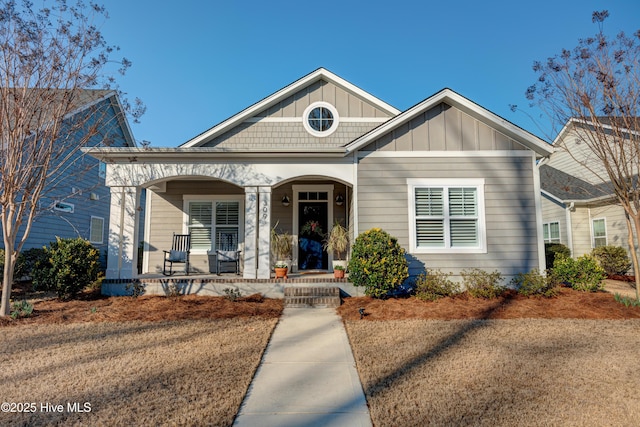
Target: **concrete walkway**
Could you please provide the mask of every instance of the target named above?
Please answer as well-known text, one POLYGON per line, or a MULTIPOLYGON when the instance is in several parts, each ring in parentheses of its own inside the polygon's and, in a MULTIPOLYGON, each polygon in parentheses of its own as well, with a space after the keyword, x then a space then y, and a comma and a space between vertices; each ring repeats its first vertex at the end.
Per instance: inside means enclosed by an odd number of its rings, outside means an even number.
POLYGON ((343 324, 335 309, 323 308, 285 308, 283 315, 277 325, 234 423, 236 427, 257 426, 263 427, 326 426, 372 426, 362 387, 356 370, 353 356, 343 324))

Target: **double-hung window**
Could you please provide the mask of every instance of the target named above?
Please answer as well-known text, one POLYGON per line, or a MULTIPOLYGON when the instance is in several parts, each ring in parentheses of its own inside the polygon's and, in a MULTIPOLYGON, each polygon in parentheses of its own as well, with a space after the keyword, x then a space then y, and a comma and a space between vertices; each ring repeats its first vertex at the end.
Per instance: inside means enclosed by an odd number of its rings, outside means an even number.
POLYGON ((191 248, 194 253, 204 253, 209 250, 237 250, 239 242, 243 239, 243 204, 241 198, 214 197, 208 200, 192 196, 185 196, 185 205, 186 223, 188 230, 191 234, 191 248))
POLYGON ((598 219, 593 219, 592 222, 593 247, 596 248, 602 246, 607 246, 607 241, 606 222, 605 218, 600 218, 598 219))
POLYGON ((545 243, 561 243, 560 236, 559 222, 551 222, 543 224, 543 235, 545 243))
POLYGON ((412 252, 421 253, 460 252, 486 253, 485 223, 484 216, 484 179, 454 179, 448 180, 408 179, 409 195, 410 244, 412 252))

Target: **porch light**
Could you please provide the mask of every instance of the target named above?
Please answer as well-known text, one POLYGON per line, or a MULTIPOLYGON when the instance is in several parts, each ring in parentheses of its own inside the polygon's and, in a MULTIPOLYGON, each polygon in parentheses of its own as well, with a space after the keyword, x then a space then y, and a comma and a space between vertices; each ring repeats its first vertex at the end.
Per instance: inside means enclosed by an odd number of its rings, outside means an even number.
POLYGON ((282 199, 282 205, 286 207, 290 205, 290 200, 286 194, 285 194, 282 199))
POLYGON ((342 194, 338 194, 335 199, 336 205, 341 206, 342 206, 344 202, 344 198, 343 198, 342 194))

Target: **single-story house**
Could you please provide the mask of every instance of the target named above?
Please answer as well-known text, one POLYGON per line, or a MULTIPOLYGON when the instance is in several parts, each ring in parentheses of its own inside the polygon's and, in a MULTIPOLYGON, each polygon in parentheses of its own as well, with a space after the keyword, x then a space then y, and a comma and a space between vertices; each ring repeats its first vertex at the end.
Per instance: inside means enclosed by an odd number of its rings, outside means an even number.
POLYGON ((395 236, 406 251, 413 277, 430 268, 458 274, 464 269, 499 270, 506 278, 533 268, 544 268, 540 183, 536 161, 551 154, 551 145, 448 88, 444 89, 403 112, 322 67, 270 95, 175 148, 99 148, 90 153, 107 164, 107 183, 111 188, 110 247, 107 280, 123 282, 136 277, 137 235, 140 211, 146 212, 142 276, 162 272, 164 252, 171 247, 173 233, 191 233, 191 274, 211 272, 209 251, 231 244, 241 250, 242 279, 250 282, 271 279, 270 230, 287 231, 294 237, 292 268, 294 272, 330 270, 333 254, 324 252, 318 240, 308 239, 309 230, 327 232, 336 221, 347 227, 352 237, 376 226, 395 236), (146 207, 141 207, 138 199, 141 189, 147 189, 146 207))

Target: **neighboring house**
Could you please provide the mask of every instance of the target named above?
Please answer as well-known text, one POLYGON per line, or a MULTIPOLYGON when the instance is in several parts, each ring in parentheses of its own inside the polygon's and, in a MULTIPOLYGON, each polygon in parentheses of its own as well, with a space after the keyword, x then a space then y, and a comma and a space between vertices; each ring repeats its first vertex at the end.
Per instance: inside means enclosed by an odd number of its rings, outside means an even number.
MULTIPOLYGON (((40 208, 23 248, 41 248, 56 240, 56 236, 63 238, 81 237, 88 240, 100 251, 103 263, 106 264, 110 210, 110 189, 105 185, 106 165, 94 158, 77 151, 67 163, 73 166, 64 168, 64 173, 59 176, 39 201, 40 208)), ((114 91, 94 90, 86 90, 81 93, 76 110, 68 116, 68 120, 85 120, 85 115, 90 114, 89 124, 93 125, 93 120, 101 123, 86 146, 135 147, 133 136, 117 95, 114 91)), ((82 135, 60 136, 66 140, 70 137, 80 140, 82 135)))
POLYGON ((330 269, 332 255, 318 249, 318 227, 325 232, 337 221, 347 226, 352 236, 377 226, 396 236, 406 251, 412 276, 432 267, 458 275, 464 269, 498 270, 508 277, 544 265, 539 177, 535 161, 552 153, 551 145, 447 88, 403 112, 322 68, 298 80, 190 140, 178 148, 137 149, 133 148, 102 148, 91 152, 107 165, 107 183, 112 191, 110 256, 106 279, 123 282, 136 276, 135 263, 140 202, 136 199, 142 188, 147 188, 143 273, 158 273, 163 269, 163 251, 170 248, 173 233, 192 233, 191 271, 210 272, 208 251, 230 243, 242 250, 242 274, 245 281, 271 278, 270 231, 273 226, 294 236, 293 270, 301 272, 330 269))
MULTIPOLYGON (((543 236, 545 243, 562 243, 570 248, 572 256, 577 257, 591 252, 593 248, 606 245, 620 246, 628 250, 627 239, 628 235, 626 221, 623 208, 619 205, 613 193, 611 186, 581 164, 592 155, 581 141, 581 135, 587 128, 575 120, 570 120, 563 128, 556 138, 553 144, 556 149, 550 157, 540 162, 539 166, 542 191, 543 225, 543 236)), ((592 170, 597 170, 598 160, 590 162, 592 170)))

